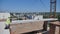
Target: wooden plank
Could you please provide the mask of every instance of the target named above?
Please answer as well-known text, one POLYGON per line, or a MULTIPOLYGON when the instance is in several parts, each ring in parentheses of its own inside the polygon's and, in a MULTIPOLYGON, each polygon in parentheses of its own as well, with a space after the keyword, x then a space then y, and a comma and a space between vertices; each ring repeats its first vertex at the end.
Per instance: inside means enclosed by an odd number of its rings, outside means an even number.
POLYGON ((50 23, 56 26, 59 26, 60 28, 60 22, 58 21, 54 22, 52 22, 50 23))

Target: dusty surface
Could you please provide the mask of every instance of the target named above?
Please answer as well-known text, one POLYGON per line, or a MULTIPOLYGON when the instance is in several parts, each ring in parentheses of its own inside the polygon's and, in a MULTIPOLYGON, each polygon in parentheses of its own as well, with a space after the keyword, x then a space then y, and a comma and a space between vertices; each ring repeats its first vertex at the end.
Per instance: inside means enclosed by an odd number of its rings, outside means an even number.
POLYGON ((9 29, 5 30, 4 27, 5 29, 5 22, 2 22, 1 20, 0 25, 0 34, 10 34, 9 29))
POLYGON ((43 28, 43 23, 45 22, 41 21, 37 21, 35 22, 26 23, 18 24, 20 23, 16 24, 12 24, 10 28, 11 28, 11 32, 12 34, 16 34, 19 33, 17 34, 24 33, 34 31, 38 30, 42 30, 43 28))
MULTIPOLYGON (((4 28, 5 26, 5 22, 2 22, 1 20, 0 25, 0 34, 10 34, 9 30, 5 30, 4 28)), ((59 32, 59 27, 56 27, 56 29, 55 34, 58 34, 59 32)), ((40 34, 42 33, 38 33, 36 34, 40 34)))

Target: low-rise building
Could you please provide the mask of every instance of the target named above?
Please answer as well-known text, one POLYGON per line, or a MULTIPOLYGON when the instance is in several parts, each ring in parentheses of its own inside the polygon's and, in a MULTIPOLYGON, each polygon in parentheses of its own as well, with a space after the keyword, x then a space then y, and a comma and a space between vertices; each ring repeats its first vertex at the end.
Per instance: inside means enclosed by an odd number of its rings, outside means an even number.
POLYGON ((10 17, 10 13, 0 13, 0 20, 4 19, 8 19, 6 18, 10 17))

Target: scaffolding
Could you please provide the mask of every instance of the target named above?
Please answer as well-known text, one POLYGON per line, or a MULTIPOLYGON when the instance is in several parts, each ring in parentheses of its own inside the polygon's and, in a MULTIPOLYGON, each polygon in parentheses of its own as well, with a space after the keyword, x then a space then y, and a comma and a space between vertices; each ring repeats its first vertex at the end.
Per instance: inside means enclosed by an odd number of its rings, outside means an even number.
POLYGON ((53 17, 56 17, 56 0, 50 0, 50 16, 53 15, 53 17))

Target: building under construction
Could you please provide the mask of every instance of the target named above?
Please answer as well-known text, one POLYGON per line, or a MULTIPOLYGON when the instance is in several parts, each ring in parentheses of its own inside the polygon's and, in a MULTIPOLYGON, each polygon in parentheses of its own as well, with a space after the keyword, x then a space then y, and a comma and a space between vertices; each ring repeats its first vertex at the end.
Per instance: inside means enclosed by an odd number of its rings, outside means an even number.
MULTIPOLYGON (((10 23, 10 28, 6 30, 4 29, 5 26, 3 27, 2 25, 1 28, 0 28, 2 31, 1 32, 3 32, 3 30, 4 30, 4 32, 9 32, 9 34, 60 34, 60 21, 59 22, 57 18, 55 18, 56 17, 56 2, 57 0, 50 0, 50 17, 53 17, 53 18, 43 18, 43 16, 39 16, 38 14, 37 16, 35 15, 34 18, 35 18, 35 16, 36 16, 36 19, 26 19, 24 18, 24 20, 18 20, 16 19, 15 21, 13 18, 9 18, 12 19, 12 22, 10 23), (57 28, 56 26, 58 26, 57 28), (52 16, 53 15, 53 16, 52 16), (2 28, 3 28, 3 29, 2 28)), ((6 14, 7 16, 5 16, 5 14, 4 13, 2 13, 0 15, 3 14, 3 16, 2 17, 0 16, 4 21, 1 21, 1 23, 3 23, 3 26, 7 18, 11 16, 9 13, 8 14, 6 14), (4 20, 4 17, 7 17, 7 18, 5 18, 5 20, 4 20), (8 17, 7 17, 8 16, 8 17)), ((19 19, 20 17, 17 18, 19 19)), ((22 15, 20 15, 21 17, 22 15)), ((19 15, 16 15, 19 16, 19 15)), ((14 15, 15 15, 15 14, 14 15)), ((13 16, 13 15, 12 15, 13 16)), ((15 17, 15 16, 14 16, 15 17)), ((5 33, 4 33, 5 34, 5 33)))

